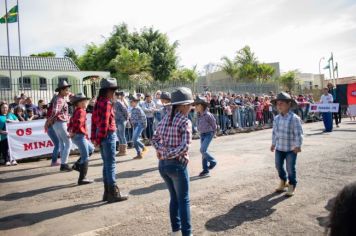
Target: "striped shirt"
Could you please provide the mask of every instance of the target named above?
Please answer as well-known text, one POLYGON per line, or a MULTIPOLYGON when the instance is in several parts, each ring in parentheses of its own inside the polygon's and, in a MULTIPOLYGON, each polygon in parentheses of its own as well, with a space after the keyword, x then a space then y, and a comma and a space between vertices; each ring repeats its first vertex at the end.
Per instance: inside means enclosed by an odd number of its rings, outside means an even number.
POLYGON ((273 122, 272 145, 276 146, 276 150, 286 152, 292 151, 296 147, 300 148, 302 146, 303 138, 303 131, 300 119, 297 115, 292 112, 290 112, 284 116, 280 114, 276 116, 273 122))
POLYGON ((189 161, 189 157, 188 153, 189 147, 192 141, 192 136, 191 134, 192 130, 192 126, 191 122, 188 117, 178 112, 174 117, 171 124, 170 119, 171 115, 166 115, 158 125, 156 132, 152 139, 153 145, 156 149, 159 154, 161 154, 161 159, 175 159, 179 160, 183 164, 187 165, 189 161))

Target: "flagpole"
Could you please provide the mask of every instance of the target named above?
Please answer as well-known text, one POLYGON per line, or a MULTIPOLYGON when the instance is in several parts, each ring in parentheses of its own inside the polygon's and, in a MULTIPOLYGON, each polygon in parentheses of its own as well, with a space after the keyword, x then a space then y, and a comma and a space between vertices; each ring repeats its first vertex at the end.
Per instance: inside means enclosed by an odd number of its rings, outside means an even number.
POLYGON ((5 0, 5 12, 6 10, 5 18, 7 34, 7 41, 8 57, 8 63, 9 69, 10 83, 12 83, 12 76, 10 56, 10 46, 9 37, 8 20, 8 13, 7 4, 7 0, 5 0))
POLYGON ((23 69, 22 56, 21 43, 20 26, 20 16, 19 11, 20 13, 19 6, 19 1, 17 0, 17 15, 18 31, 18 40, 19 48, 19 52, 20 60, 19 58, 20 70, 21 86, 23 89, 23 72, 22 74, 23 69))

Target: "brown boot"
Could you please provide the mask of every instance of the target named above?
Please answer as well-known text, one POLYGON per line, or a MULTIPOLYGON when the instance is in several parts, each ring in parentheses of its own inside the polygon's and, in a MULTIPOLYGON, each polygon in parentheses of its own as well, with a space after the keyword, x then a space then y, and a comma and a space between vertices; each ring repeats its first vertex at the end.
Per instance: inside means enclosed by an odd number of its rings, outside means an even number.
POLYGON ((119 147, 119 151, 118 156, 123 156, 127 155, 127 145, 120 145, 119 147))
POLYGON ((108 201, 108 193, 109 189, 108 191, 108 185, 106 184, 104 184, 104 192, 102 201, 105 201, 103 202, 108 201))
POLYGON ((107 198, 107 202, 110 203, 124 201, 128 199, 128 195, 122 195, 120 192, 119 187, 118 189, 117 185, 113 185, 115 186, 109 186, 107 198))
POLYGON ((139 154, 132 159, 136 159, 135 160, 143 159, 143 155, 141 154, 139 154))

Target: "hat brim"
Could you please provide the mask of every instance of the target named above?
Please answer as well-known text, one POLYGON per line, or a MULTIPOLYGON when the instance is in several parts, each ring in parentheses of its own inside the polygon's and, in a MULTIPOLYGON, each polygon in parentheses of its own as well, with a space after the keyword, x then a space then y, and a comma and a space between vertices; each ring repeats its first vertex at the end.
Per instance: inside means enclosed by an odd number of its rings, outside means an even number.
POLYGON ((209 103, 204 101, 199 101, 201 100, 197 101, 194 101, 192 105, 209 105, 209 103))
POLYGON ((90 100, 90 98, 86 97, 87 98, 74 99, 71 101, 69 101, 73 104, 86 100, 90 100))
POLYGON ((68 86, 59 87, 55 89, 55 92, 58 92, 62 89, 73 86, 71 85, 66 85, 68 86))
POLYGON ((297 102, 293 99, 275 99, 270 102, 275 106, 276 106, 277 101, 282 101, 291 102, 291 107, 294 108, 298 106, 297 102))
POLYGON ((172 102, 171 105, 190 105, 194 103, 194 100, 184 100, 186 101, 172 102))

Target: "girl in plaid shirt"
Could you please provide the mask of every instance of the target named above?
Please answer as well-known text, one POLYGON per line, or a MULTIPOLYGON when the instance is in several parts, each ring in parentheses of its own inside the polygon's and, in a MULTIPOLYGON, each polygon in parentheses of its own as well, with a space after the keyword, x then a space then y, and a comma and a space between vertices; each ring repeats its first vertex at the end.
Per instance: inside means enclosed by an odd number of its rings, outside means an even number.
POLYGON ((190 216, 189 180, 189 176, 187 168, 189 160, 188 150, 191 143, 191 138, 192 126, 191 122, 188 118, 188 114, 191 109, 191 105, 193 102, 193 97, 190 89, 186 88, 180 88, 171 94, 172 109, 171 113, 164 117, 158 125, 155 135, 153 137, 153 144, 156 150, 157 157, 159 160, 159 171, 161 176, 165 182, 170 193, 170 214, 171 226, 173 233, 172 235, 180 235, 178 231, 181 231, 183 236, 190 236, 192 232, 190 216))

